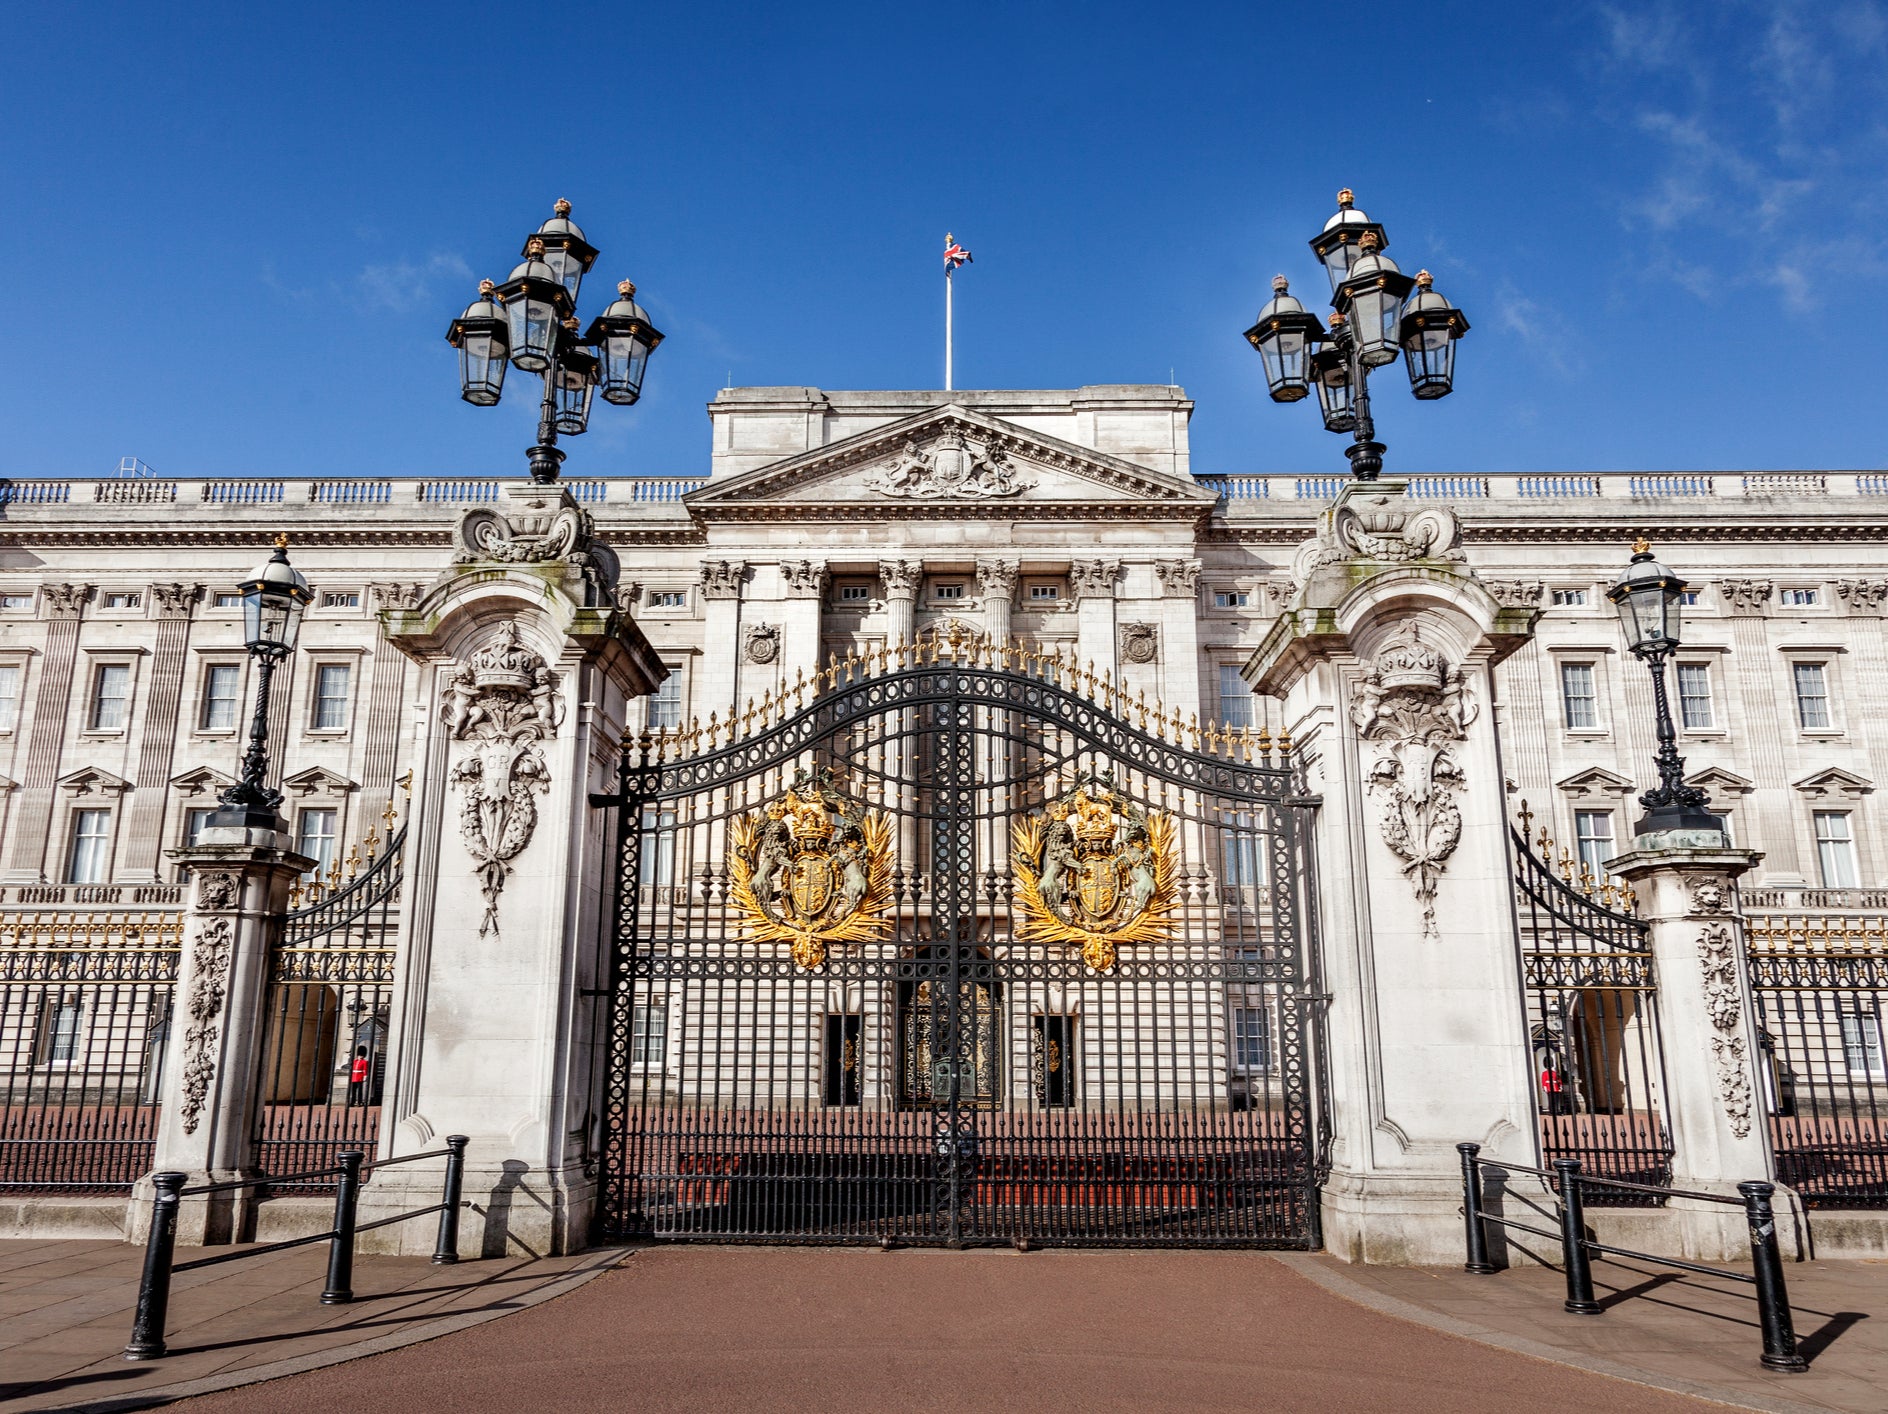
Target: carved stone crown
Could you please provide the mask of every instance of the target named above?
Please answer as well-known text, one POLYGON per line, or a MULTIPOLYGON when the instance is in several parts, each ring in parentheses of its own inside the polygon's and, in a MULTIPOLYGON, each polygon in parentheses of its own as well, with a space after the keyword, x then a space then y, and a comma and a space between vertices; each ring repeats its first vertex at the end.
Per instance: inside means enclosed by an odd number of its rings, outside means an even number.
POLYGON ((1388 645, 1376 660, 1376 678, 1383 691, 1439 691, 1444 684, 1447 671, 1447 662, 1440 652, 1421 642, 1413 626, 1407 636, 1388 645))
POLYGON ((515 625, 506 622, 499 630, 491 642, 473 654, 468 662, 475 688, 482 690, 505 689, 528 692, 532 689, 541 660, 519 643, 515 625))

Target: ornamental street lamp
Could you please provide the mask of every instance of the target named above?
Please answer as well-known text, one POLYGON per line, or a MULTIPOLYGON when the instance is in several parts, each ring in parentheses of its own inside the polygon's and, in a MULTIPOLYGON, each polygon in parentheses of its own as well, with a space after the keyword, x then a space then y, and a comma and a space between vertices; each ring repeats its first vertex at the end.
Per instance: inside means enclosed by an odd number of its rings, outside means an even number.
POLYGON ((1676 830, 1724 832, 1724 819, 1709 811, 1706 793, 1684 782, 1684 763, 1675 746, 1676 735, 1666 692, 1665 663, 1680 644, 1681 608, 1687 583, 1653 557, 1649 544, 1642 538, 1634 543, 1632 561, 1606 593, 1618 611, 1630 651, 1647 664, 1652 674, 1659 746, 1655 755, 1660 785, 1639 797, 1647 812, 1635 828, 1640 836, 1676 830))
POLYGON ((626 280, 617 285, 618 296, 583 334, 575 311, 582 280, 600 254, 569 218, 570 202, 559 199, 553 216, 525 241, 521 262, 502 285, 482 280, 478 297, 450 326, 447 339, 459 351, 462 399, 480 407, 499 403, 507 366, 543 377, 538 437, 528 453, 533 482, 555 483, 565 454, 557 447, 558 435, 575 436, 585 432, 595 392, 614 405, 631 406, 639 399, 648 356, 663 339, 634 300, 635 286, 626 280))
POLYGON ((1244 336, 1263 358, 1270 398, 1281 403, 1301 401, 1315 386, 1326 430, 1353 435, 1347 455, 1358 480, 1375 480, 1381 470, 1384 448, 1375 438, 1367 381, 1370 371, 1404 358, 1414 397, 1425 401, 1445 396, 1452 390, 1454 344, 1470 327, 1464 315, 1435 290, 1427 270, 1408 277, 1383 253, 1389 244, 1383 228, 1354 207, 1350 189, 1338 193, 1339 209, 1310 243, 1324 267, 1333 292, 1329 332, 1291 294, 1284 275, 1272 280, 1274 295, 1244 336))
POLYGON ((258 685, 248 747, 243 758, 240 779, 221 794, 219 806, 207 823, 209 827, 232 827, 279 831, 284 827, 277 810, 283 795, 263 784, 268 770, 267 734, 272 678, 275 667, 293 652, 303 612, 313 597, 307 580, 287 561, 287 535, 277 534, 273 557, 255 568, 238 588, 243 600, 246 647, 257 663, 258 685))

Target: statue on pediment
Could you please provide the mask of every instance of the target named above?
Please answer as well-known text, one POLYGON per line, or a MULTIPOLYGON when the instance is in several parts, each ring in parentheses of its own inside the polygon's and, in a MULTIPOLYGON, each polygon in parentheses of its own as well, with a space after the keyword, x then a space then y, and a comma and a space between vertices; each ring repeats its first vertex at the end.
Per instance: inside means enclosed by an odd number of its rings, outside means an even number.
POLYGON ((893 463, 865 478, 866 487, 891 497, 922 499, 1005 498, 1034 487, 1036 479, 1017 469, 1000 446, 976 447, 959 431, 952 427, 942 432, 932 445, 921 449, 913 438, 907 438, 893 463))

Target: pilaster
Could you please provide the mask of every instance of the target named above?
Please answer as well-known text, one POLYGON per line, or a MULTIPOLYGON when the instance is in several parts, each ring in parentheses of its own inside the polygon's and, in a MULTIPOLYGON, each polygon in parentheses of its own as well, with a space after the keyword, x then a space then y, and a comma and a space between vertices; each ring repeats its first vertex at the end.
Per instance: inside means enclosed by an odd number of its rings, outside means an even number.
POLYGON ((982 597, 985 632, 989 643, 1000 646, 1008 643, 1012 632, 1012 615, 1019 574, 1018 561, 1005 559, 978 559, 974 565, 982 597))
POLYGON ((778 677, 783 684, 791 684, 802 672, 809 677, 819 666, 822 613, 830 576, 827 565, 823 561, 798 560, 782 562, 779 569, 785 596, 782 615, 778 677))
POLYGON ((1071 562, 1070 579, 1077 610, 1077 661, 1085 667, 1091 663, 1096 674, 1114 675, 1117 663, 1116 591, 1121 569, 1119 561, 1108 559, 1079 559, 1071 562))
POLYGON ((711 712, 718 712, 723 719, 739 710, 738 700, 742 618, 742 599, 747 577, 745 561, 718 559, 703 562, 700 572, 705 647, 693 693, 696 711, 704 723, 711 712))
POLYGON ((185 675, 191 608, 202 592, 199 585, 153 584, 149 591, 157 612, 150 682, 143 711, 128 830, 121 853, 118 877, 130 882, 158 882, 162 876, 159 866, 160 837, 180 722, 179 712, 185 675))
POLYGON ((57 776, 71 707, 72 680, 77 657, 82 612, 92 593, 90 584, 48 585, 41 587, 41 599, 48 617, 44 656, 33 699, 31 732, 26 754, 5 877, 8 882, 30 883, 43 881, 57 776))
POLYGON ((1160 696, 1170 709, 1191 718, 1197 713, 1203 724, 1209 717, 1217 721, 1217 702, 1208 710, 1202 703, 1198 620, 1198 581, 1202 566, 1198 560, 1161 560, 1153 565, 1160 594, 1154 618, 1159 627, 1158 660, 1161 668, 1160 696))
POLYGON ((879 563, 878 570, 886 604, 887 646, 910 642, 913 636, 915 615, 915 599, 922 581, 923 569, 921 561, 896 560, 879 563))

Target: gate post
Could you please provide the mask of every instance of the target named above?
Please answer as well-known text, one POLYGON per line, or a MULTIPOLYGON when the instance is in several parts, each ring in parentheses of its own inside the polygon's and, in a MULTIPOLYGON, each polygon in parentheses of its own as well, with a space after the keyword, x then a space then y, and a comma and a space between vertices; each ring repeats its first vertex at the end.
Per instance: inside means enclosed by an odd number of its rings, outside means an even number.
MULTIPOLYGON (((1640 915, 1647 920, 1657 986, 1656 1005, 1667 1058, 1665 1112, 1673 1134, 1673 1186, 1737 1197, 1739 1182, 1772 1178, 1773 1166, 1736 879, 1762 859, 1759 853, 1731 848, 1720 831, 1693 831, 1637 836, 1634 850, 1604 863, 1610 873, 1634 887, 1640 915)), ((1741 1261, 1749 1254, 1749 1233, 1743 1212, 1726 1206, 1673 1200, 1667 1211, 1680 1220, 1671 1234, 1682 1248, 1676 1255, 1707 1261, 1741 1261)))
MULTIPOLYGON (((614 798, 630 701, 652 691, 667 673, 638 627, 616 604, 615 554, 592 538, 589 517, 564 488, 514 482, 494 505, 468 507, 455 530, 453 561, 411 608, 382 610, 388 641, 416 662, 414 779, 393 1033, 398 1056, 380 1139, 386 1156, 437 1151, 444 1135, 464 1135, 463 1185, 469 1216, 456 1233, 459 1256, 565 1252, 586 1243, 595 1193, 595 1150, 604 1100, 591 1083, 609 1020, 594 998, 607 986, 607 899, 615 869, 610 812, 592 808, 592 791, 614 798)), ((361 1224, 436 1201, 446 1160, 382 1170, 361 1195, 361 1224)), ((427 1254, 434 1248, 425 1224, 401 1223, 368 1234, 377 1250, 427 1254)))
MULTIPOLYGON (((244 827, 205 828, 197 846, 169 854, 189 870, 179 975, 165 1044, 153 1172, 183 1172, 187 1187, 254 1177, 270 951, 279 939, 293 880, 316 861, 291 852, 287 833, 244 827)), ((244 1241, 255 1196, 252 1189, 183 1198, 178 1211, 177 1242, 183 1246, 244 1241)), ((148 1230, 154 1187, 149 1173, 134 1186, 127 1213, 127 1239, 142 1242, 148 1230)))
POLYGON ((1461 1260, 1461 1142, 1479 1143, 1487 1159, 1534 1164, 1538 1145, 1512 908, 1504 779, 1496 728, 1495 665, 1527 641, 1539 610, 1497 602, 1464 562, 1457 519, 1446 506, 1406 501, 1404 482, 1388 479, 1347 484, 1293 562, 1297 592, 1243 672, 1255 691, 1278 698, 1309 788, 1323 798, 1317 829, 1320 935, 1327 988, 1331 1166, 1321 1202, 1328 1249, 1348 1261, 1438 1265, 1461 1260))

